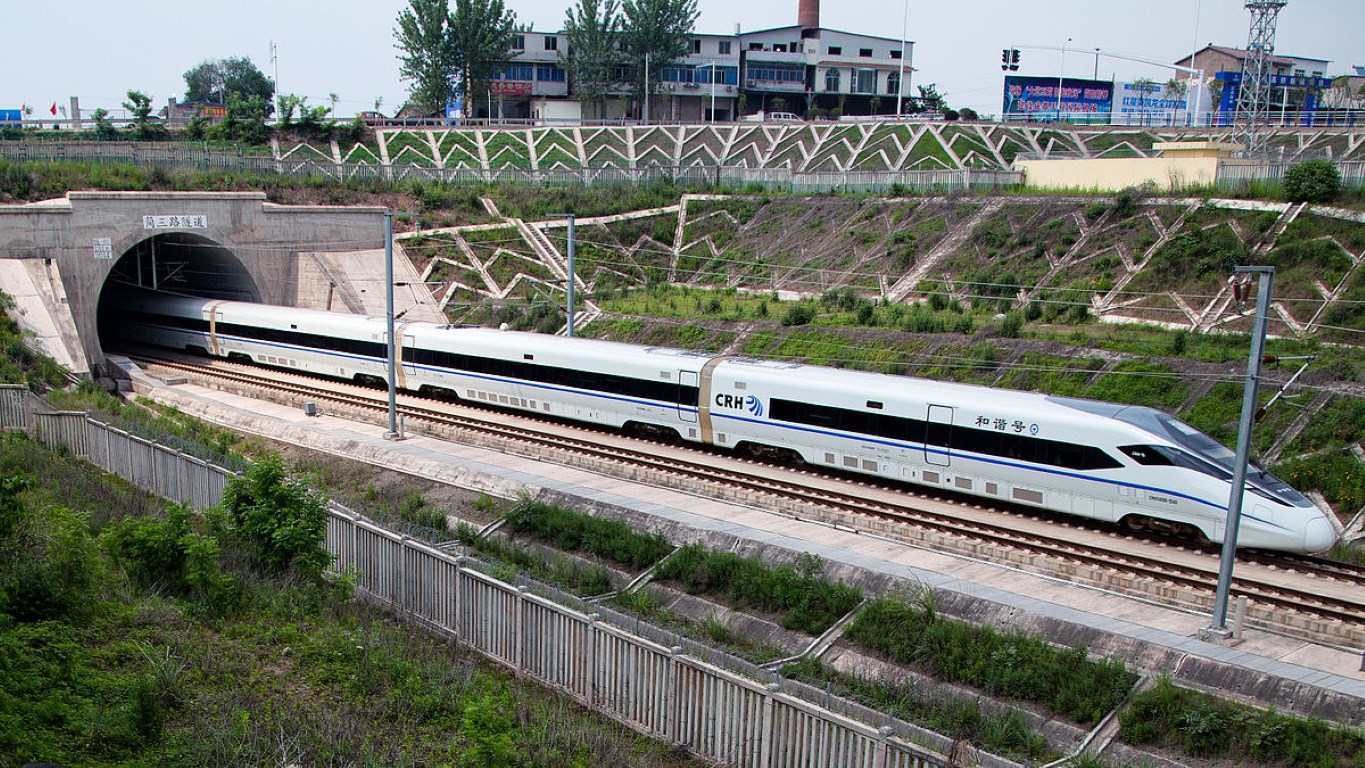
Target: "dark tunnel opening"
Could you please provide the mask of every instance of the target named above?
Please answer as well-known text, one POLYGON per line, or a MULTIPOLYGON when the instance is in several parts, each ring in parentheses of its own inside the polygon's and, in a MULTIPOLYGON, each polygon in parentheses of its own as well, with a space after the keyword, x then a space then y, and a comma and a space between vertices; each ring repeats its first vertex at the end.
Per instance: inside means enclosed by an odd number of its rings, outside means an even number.
POLYGON ((172 232, 157 235, 141 241, 124 253, 111 270, 101 290, 97 311, 97 329, 102 350, 119 346, 117 326, 121 319, 112 307, 121 293, 149 289, 205 298, 257 302, 261 300, 261 293, 245 266, 231 250, 205 237, 188 233, 172 232))

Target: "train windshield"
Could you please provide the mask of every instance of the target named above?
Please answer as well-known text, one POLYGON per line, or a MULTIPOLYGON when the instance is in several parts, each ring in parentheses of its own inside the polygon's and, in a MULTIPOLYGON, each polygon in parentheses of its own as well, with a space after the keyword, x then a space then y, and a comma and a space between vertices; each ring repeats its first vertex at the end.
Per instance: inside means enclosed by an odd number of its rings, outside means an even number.
MULTIPOLYGON (((1206 462, 1214 467, 1191 467, 1229 481, 1234 471, 1236 456, 1235 452, 1194 427, 1155 409, 1130 407, 1117 413, 1115 417, 1161 437, 1168 438, 1197 458, 1200 464, 1206 462)), ((1256 461, 1249 460, 1247 480, 1253 491, 1266 498, 1299 506, 1312 504, 1308 500, 1282 480, 1270 473, 1256 461)))

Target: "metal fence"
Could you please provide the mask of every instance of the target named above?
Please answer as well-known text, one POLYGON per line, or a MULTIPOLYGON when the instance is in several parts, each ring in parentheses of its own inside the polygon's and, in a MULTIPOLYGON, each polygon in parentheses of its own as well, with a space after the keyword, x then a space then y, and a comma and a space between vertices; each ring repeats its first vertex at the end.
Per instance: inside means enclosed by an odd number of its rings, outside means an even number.
POLYGON ((355 568, 359 588, 421 623, 447 635, 517 673, 567 693, 584 704, 634 728, 682 745, 702 758, 737 766, 854 766, 870 768, 914 768, 949 765, 944 756, 896 737, 892 727, 873 727, 792 694, 782 685, 752 679, 683 653, 681 647, 654 642, 604 620, 600 612, 586 613, 537 595, 529 587, 509 584, 469 566, 465 558, 383 529, 361 517, 334 510, 327 527, 328 548, 337 555, 337 568, 355 568))
MULTIPOLYGON (((928 740, 946 750, 951 741, 847 702, 814 703, 821 694, 808 686, 777 678, 738 658, 716 658, 719 653, 648 626, 642 634, 627 627, 634 618, 572 598, 555 601, 526 585, 510 584, 478 569, 475 561, 382 527, 333 503, 326 523, 326 543, 338 570, 353 569, 359 590, 422 625, 450 637, 523 676, 564 692, 587 706, 633 728, 680 745, 704 759, 747 768, 802 768, 825 765, 852 768, 925 768, 958 764, 908 739, 928 740), (866 722, 875 718, 886 723, 879 727, 866 722)), ((0 428, 29 430, 48 447, 77 455, 159 496, 201 508, 219 503, 231 471, 103 423, 85 413, 41 412, 37 398, 21 386, 0 386, 0 428)), ((976 764, 1000 768, 1018 765, 987 754, 977 754, 976 764)))
POLYGON ((547 170, 516 167, 488 168, 438 168, 412 164, 333 163, 314 158, 281 159, 193 147, 175 143, 85 142, 60 144, 0 141, 0 156, 15 161, 140 165, 153 167, 221 170, 306 177, 387 182, 424 181, 460 185, 489 184, 551 186, 633 186, 665 182, 686 188, 734 187, 801 193, 843 192, 852 193, 888 193, 903 189, 918 192, 989 191, 1005 189, 1022 183, 1023 173, 1004 170, 959 169, 904 171, 797 172, 789 168, 755 168, 721 165, 561 168, 547 170))
MULTIPOLYGON (((1217 175, 1217 185, 1222 188, 1241 189, 1256 184, 1282 184, 1285 172, 1295 164, 1290 162, 1260 162, 1252 160, 1226 160, 1219 163, 1217 175)), ((1365 188, 1365 162, 1335 162, 1341 177, 1341 183, 1344 188, 1365 188)))

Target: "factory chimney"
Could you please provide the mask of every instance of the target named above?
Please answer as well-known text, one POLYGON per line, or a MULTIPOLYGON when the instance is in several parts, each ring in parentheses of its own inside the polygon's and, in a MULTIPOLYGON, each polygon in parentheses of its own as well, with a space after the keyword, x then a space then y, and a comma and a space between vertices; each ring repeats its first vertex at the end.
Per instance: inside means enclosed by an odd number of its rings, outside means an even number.
POLYGON ((799 0, 798 17, 798 25, 807 28, 818 28, 820 25, 820 5, 819 0, 799 0))

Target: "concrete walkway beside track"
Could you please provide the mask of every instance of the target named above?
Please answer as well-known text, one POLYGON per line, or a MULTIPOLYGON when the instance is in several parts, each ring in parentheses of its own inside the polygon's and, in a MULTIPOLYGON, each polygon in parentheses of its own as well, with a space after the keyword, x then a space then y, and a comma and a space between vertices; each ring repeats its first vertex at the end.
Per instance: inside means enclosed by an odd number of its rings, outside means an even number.
POLYGON ((919 548, 890 540, 673 490, 637 484, 573 468, 419 436, 400 441, 383 440, 384 428, 328 416, 308 417, 300 410, 186 384, 167 386, 135 370, 134 381, 137 393, 224 427, 497 496, 512 497, 523 491, 573 506, 613 512, 638 522, 648 515, 650 527, 676 542, 738 540, 821 556, 832 574, 851 581, 862 570, 866 584, 924 583, 938 591, 940 611, 1000 627, 1042 634, 1061 644, 1085 644, 1093 654, 1120 658, 1152 674, 1169 673, 1180 683, 1297 713, 1359 724, 1365 717, 1365 675, 1360 654, 1249 628, 1236 648, 1199 641, 1197 631, 1209 625, 1209 615, 1189 612, 1025 572, 919 548))

